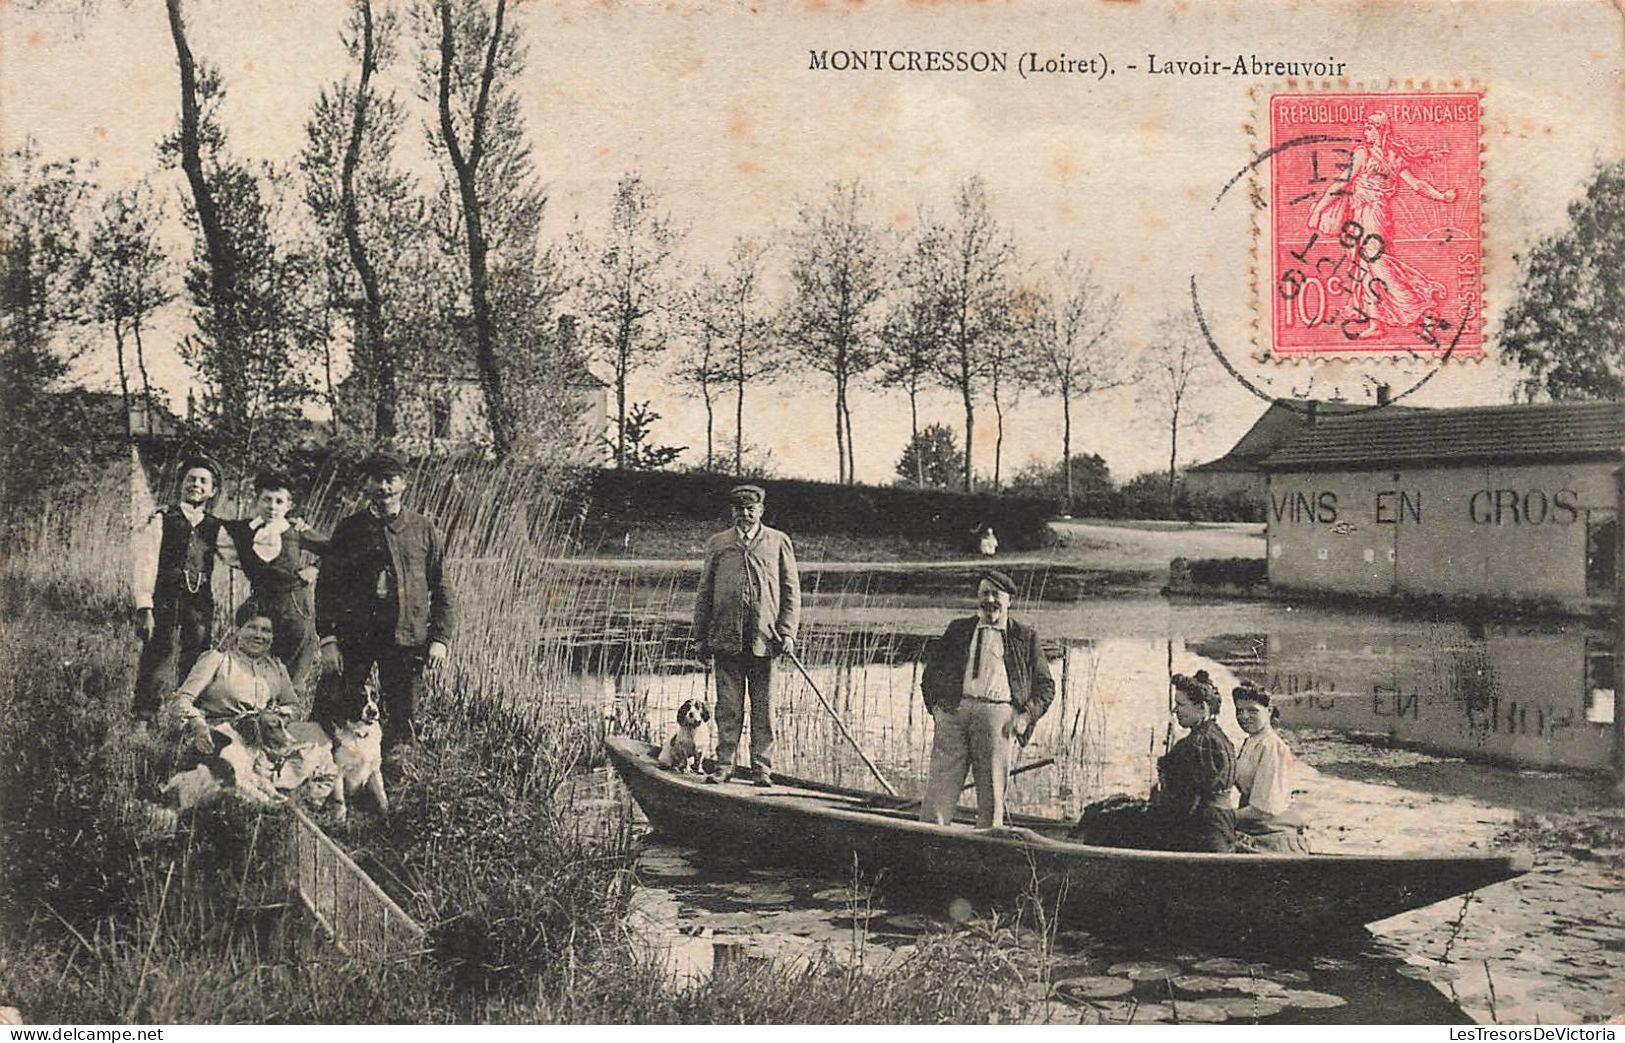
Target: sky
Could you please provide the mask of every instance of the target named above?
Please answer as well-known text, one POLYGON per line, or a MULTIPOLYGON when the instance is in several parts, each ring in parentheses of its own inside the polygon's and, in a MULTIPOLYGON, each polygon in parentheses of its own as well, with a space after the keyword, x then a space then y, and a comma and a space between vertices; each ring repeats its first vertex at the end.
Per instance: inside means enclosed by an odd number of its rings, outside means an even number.
MULTIPOLYGON (((872 192, 875 220, 905 232, 922 209, 944 216, 962 179, 979 175, 1030 276, 1047 272, 1064 251, 1084 260, 1124 304, 1110 350, 1132 357, 1144 349, 1160 316, 1190 313, 1193 276, 1216 344, 1265 393, 1365 398, 1378 381, 1406 388, 1434 367, 1409 359, 1258 362, 1259 264, 1267 268, 1267 221, 1240 190, 1214 199, 1262 146, 1267 96, 1307 87, 1273 75, 1151 75, 1151 59, 1338 60, 1344 77, 1306 85, 1322 92, 1470 89, 1484 93, 1480 154, 1488 357, 1448 362, 1410 401, 1435 406, 1506 401, 1517 375, 1496 359, 1496 324, 1517 290, 1517 256, 1558 230, 1597 163, 1625 155, 1622 18, 1611 4, 1586 0, 1319 3, 991 2, 681 4, 528 0, 512 11, 530 50, 519 94, 550 200, 543 234, 560 244, 571 229, 601 226, 617 178, 640 171, 687 233, 684 269, 722 264, 736 236, 782 242, 800 206, 820 202, 832 181, 860 177, 872 192), (1104 57, 1112 72, 1096 76, 814 70, 814 49, 988 51, 1104 57)), ((155 143, 175 125, 177 99, 173 50, 161 4, 94 0, 41 0, 0 6, 0 143, 9 151, 31 136, 46 157, 95 156, 105 186, 149 175, 178 215, 184 182, 158 162, 155 143)), ((304 121, 321 86, 346 74, 340 0, 187 0, 192 50, 221 68, 228 91, 223 118, 237 154, 285 163, 298 154, 304 121)), ((748 387, 745 429, 783 474, 832 480, 837 472, 829 380, 801 374, 748 387)), ((1102 454, 1118 477, 1167 466, 1168 426, 1132 390, 1096 396, 1074 408, 1074 450, 1102 454)), ((1207 422, 1181 435, 1181 464, 1220 456, 1264 409, 1262 401, 1215 364, 1200 376, 1193 404, 1207 422)), ((865 386, 852 399, 858 479, 886 482, 909 434, 903 395, 865 386)), ((1004 470, 1060 456, 1060 404, 1030 390, 1007 413, 1004 470)), ((703 411, 657 367, 635 373, 630 394, 663 414, 654 436, 703 457, 703 411)), ((190 379, 174 348, 188 321, 177 307, 149 338, 157 378, 181 402, 190 379)), ((922 422, 964 423, 956 396, 936 390, 922 402, 922 422)), ((86 382, 112 387, 111 345, 97 342, 80 371, 86 382)), ((976 466, 992 470, 992 408, 977 412, 976 466)), ((386 80, 415 106, 410 43, 386 80)), ((421 133, 408 134, 405 159, 429 185, 434 176, 421 133)), ((175 257, 191 252, 177 221, 166 234, 175 257)), ((771 290, 781 289, 786 256, 770 254, 771 290)))

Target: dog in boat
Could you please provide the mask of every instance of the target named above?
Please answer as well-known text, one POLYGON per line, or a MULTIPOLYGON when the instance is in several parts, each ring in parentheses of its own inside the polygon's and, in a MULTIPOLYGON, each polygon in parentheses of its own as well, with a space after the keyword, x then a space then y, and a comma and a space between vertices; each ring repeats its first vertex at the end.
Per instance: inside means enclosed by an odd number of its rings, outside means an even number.
POLYGON ((711 718, 711 710, 704 700, 690 699, 682 703, 676 714, 677 729, 667 740, 658 757, 658 762, 664 769, 684 772, 703 773, 700 730, 711 718))

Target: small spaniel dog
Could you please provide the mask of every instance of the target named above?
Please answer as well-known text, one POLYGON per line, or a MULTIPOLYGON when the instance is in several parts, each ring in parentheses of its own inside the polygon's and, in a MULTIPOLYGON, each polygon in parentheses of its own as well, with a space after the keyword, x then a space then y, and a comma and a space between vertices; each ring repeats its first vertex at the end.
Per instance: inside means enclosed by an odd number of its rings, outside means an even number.
POLYGON ((382 772, 381 727, 376 691, 370 683, 365 688, 365 700, 356 718, 335 725, 332 734, 332 754, 339 778, 333 790, 337 821, 344 822, 348 817, 348 795, 364 787, 370 792, 382 814, 388 815, 389 805, 382 772))
POLYGON ((662 768, 681 772, 703 773, 699 733, 701 728, 711 720, 711 712, 707 703, 702 700, 690 699, 682 703, 676 714, 678 728, 669 738, 659 754, 658 762, 662 768))

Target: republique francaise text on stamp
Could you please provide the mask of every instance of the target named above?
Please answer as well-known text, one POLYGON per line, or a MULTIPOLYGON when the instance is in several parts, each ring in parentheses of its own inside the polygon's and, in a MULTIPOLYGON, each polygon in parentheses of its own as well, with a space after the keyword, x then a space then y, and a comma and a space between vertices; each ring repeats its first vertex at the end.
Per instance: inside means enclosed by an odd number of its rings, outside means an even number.
POLYGON ((1280 93, 1269 97, 1269 223, 1270 279, 1264 292, 1273 354, 1291 357, 1381 353, 1478 355, 1482 350, 1482 256, 1480 230, 1480 94, 1475 92, 1429 93, 1280 93))

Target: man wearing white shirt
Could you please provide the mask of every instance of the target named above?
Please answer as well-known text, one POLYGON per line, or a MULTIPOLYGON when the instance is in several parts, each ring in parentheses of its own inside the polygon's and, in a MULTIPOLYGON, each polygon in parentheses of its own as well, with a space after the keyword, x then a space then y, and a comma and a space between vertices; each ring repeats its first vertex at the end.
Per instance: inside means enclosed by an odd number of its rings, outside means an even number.
POLYGON ((933 740, 929 776, 920 811, 920 820, 943 825, 951 824, 968 769, 973 776, 977 794, 977 828, 996 828, 1004 824, 1004 792, 1011 761, 1012 741, 1024 745, 1054 696, 1054 681, 1036 631, 1009 618, 1009 604, 1016 587, 1008 575, 989 568, 980 573, 977 591, 978 615, 952 621, 941 638, 932 645, 922 677, 922 694, 933 719, 933 740))
POLYGON ((136 680, 134 710, 137 720, 151 722, 166 694, 173 691, 211 641, 214 605, 211 581, 221 521, 208 510, 219 488, 217 466, 203 457, 191 457, 181 463, 177 502, 157 509, 132 538, 132 581, 137 635, 143 643, 136 680))

